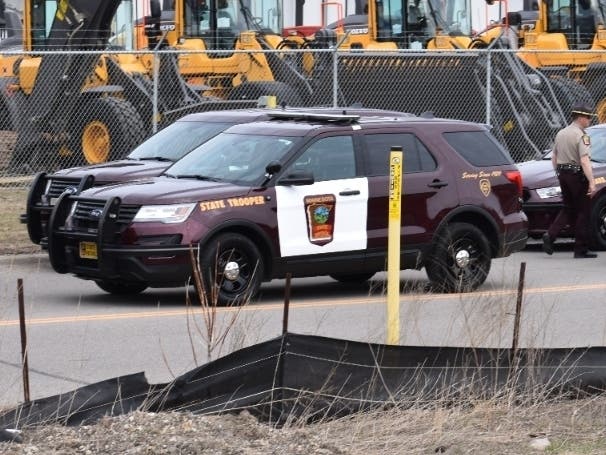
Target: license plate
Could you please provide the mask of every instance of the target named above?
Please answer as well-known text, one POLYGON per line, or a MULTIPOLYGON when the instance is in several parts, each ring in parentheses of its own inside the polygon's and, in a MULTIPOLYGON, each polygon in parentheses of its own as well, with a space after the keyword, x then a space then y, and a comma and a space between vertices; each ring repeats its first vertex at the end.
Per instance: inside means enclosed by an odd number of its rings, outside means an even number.
POLYGON ((80 258, 85 259, 97 259, 98 257, 97 248, 97 244, 93 242, 86 242, 84 241, 79 243, 79 254, 80 258))

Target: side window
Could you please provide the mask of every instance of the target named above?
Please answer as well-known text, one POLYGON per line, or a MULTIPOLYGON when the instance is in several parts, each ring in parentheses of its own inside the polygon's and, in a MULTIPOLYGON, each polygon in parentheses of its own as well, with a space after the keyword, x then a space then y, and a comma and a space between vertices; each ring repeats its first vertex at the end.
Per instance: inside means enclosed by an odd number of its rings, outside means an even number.
POLYGON ((494 166, 512 164, 513 162, 508 152, 491 136, 489 132, 476 130, 477 131, 468 131, 448 132, 443 134, 444 140, 454 149, 467 161, 471 164, 478 167, 487 166, 494 166))
POLYGON ((315 181, 322 181, 349 178, 356 177, 355 157, 352 136, 335 136, 320 139, 309 146, 286 171, 287 174, 295 172, 307 171, 313 173, 315 181))
POLYGON ((400 146, 403 148, 404 162, 404 173, 426 172, 436 169, 436 163, 432 155, 414 134, 408 133, 403 134, 369 134, 365 136, 365 140, 366 144, 364 156, 365 165, 368 176, 374 176, 387 175, 389 170, 389 157, 392 146, 400 146))

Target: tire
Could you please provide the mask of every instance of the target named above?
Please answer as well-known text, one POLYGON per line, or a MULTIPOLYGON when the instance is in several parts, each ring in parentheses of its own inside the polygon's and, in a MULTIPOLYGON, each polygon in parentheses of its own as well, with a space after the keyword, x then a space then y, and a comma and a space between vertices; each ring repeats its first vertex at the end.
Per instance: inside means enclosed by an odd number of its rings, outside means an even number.
POLYGON ((374 276, 376 272, 365 272, 367 273, 345 274, 334 274, 328 275, 333 279, 342 283, 363 283, 367 281, 374 276))
POLYGON ((243 235, 235 233, 225 233, 217 236, 200 248, 200 269, 208 303, 220 306, 233 305, 241 305, 245 303, 258 292, 265 273, 263 258, 257 246, 248 238, 243 235), (225 273, 225 269, 228 264, 231 268, 232 278, 225 273))
POLYGON ((101 289, 111 294, 116 295, 135 295, 140 293, 147 289, 147 284, 143 283, 132 283, 116 281, 112 281, 98 280, 100 281, 95 281, 96 285, 101 289))
POLYGON ((76 130, 75 143, 72 152, 72 164, 97 164, 121 158, 125 156, 144 140, 146 136, 146 131, 141 117, 130 102, 125 100, 111 97, 95 98, 89 102, 83 102, 82 118, 76 130))
POLYGON ((276 81, 270 81, 268 82, 245 82, 234 88, 231 92, 229 98, 232 100, 256 100, 262 96, 276 96, 276 101, 277 105, 284 103, 289 106, 301 106, 302 102, 301 97, 295 89, 285 83, 276 81))
POLYGON ((589 91, 582 85, 576 81, 566 76, 556 77, 550 79, 554 92, 560 103, 564 114, 568 116, 571 111, 573 103, 578 102, 582 102, 586 104, 593 105, 593 97, 589 91))
POLYGON ((442 292, 468 292, 474 290, 483 284, 490 270, 491 260, 490 246, 483 232, 473 225, 466 223, 452 223, 439 233, 432 249, 425 263, 425 268, 433 289, 442 292))
POLYGON ((606 195, 603 195, 593 203, 590 215, 589 228, 589 245, 591 249, 604 251, 606 248, 606 195))

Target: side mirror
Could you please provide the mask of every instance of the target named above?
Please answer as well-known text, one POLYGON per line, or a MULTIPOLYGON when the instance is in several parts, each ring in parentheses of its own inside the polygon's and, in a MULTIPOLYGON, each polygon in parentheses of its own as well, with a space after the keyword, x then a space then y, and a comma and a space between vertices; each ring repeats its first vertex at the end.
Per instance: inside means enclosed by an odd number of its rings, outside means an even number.
POLYGON ((310 185, 314 183, 314 177, 312 173, 304 171, 296 172, 287 175, 278 180, 278 185, 291 186, 295 186, 310 185))
POLYGON ((507 21, 510 26, 518 27, 522 24, 522 20, 521 15, 519 12, 509 12, 507 15, 507 21))
POLYGON ((273 175, 280 171, 282 168, 282 164, 278 161, 272 161, 266 166, 265 171, 267 175, 273 175))

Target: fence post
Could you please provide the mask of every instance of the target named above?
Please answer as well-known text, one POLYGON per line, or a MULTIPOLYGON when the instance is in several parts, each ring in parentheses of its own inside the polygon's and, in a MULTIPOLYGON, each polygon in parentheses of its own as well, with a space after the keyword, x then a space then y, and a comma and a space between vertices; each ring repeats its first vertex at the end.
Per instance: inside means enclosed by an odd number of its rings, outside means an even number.
POLYGON ((158 105, 159 81, 160 55, 157 51, 154 51, 153 62, 153 87, 152 106, 153 110, 152 117, 152 133, 157 133, 158 105))
POLYGON ((338 57, 338 46, 334 46, 333 61, 333 108, 339 107, 338 106, 338 57))
POLYGON ((487 93, 486 100, 486 124, 489 125, 491 124, 491 100, 492 96, 491 89, 491 52, 492 51, 488 50, 486 56, 487 60, 486 69, 486 95, 487 93))

